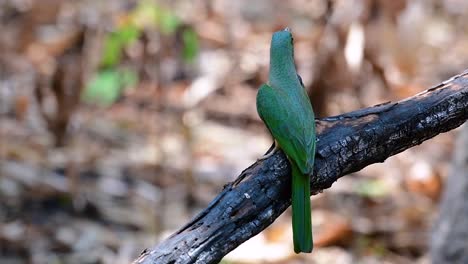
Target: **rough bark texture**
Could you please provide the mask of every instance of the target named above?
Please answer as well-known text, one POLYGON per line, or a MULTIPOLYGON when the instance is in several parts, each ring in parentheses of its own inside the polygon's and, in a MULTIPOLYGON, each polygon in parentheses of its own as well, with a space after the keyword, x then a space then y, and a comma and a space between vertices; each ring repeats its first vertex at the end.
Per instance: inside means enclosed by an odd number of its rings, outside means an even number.
MULTIPOLYGON (((468 71, 465 72, 406 100, 394 103, 388 103, 333 117, 317 120, 318 139, 316 161, 313 175, 311 175, 311 193, 316 193, 328 188, 340 177, 360 170, 368 165, 378 162, 382 162, 387 158, 405 150, 439 134, 458 127, 468 119, 468 71)), ((279 151, 267 159, 257 162, 243 171, 235 181, 226 185, 220 194, 198 215, 178 231, 158 245, 143 251, 135 263, 217 263, 229 252, 270 225, 290 204, 290 169, 286 157, 279 151)))
POLYGON ((468 165, 468 126, 465 125, 459 135, 450 175, 449 176, 442 201, 438 220, 435 226, 432 234, 431 253, 433 263, 443 264, 447 263, 468 263, 468 165))

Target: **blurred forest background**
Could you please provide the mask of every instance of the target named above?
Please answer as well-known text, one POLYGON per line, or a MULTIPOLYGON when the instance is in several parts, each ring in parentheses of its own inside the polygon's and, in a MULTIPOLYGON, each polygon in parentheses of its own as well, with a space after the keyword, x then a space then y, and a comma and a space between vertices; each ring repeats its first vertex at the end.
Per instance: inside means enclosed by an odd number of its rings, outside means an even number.
MULTIPOLYGON (((256 88, 268 79, 269 43, 273 32, 288 26, 293 31, 297 67, 319 117, 334 115, 388 101, 406 98, 464 70, 468 64, 468 1, 460 0, 359 0, 228 1, 76 0, 0 0, 0 258, 3 263, 129 263, 145 249, 172 233, 208 204, 222 188, 268 149, 273 142, 255 110, 256 88)), ((225 257, 223 263, 428 263, 430 230, 438 209, 438 203, 450 166, 457 129, 350 176, 344 177, 323 193, 312 197, 314 239, 317 247, 311 255, 293 255, 289 210, 271 226, 225 257)))

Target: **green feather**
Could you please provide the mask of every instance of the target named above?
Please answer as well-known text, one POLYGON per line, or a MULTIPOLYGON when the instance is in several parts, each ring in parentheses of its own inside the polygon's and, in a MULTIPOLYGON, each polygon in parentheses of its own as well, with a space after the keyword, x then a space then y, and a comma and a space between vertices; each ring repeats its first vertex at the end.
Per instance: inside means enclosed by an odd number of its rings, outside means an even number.
POLYGON ((314 113, 308 96, 299 78, 295 67, 292 34, 287 30, 274 33, 271 44, 270 57, 270 68, 269 83, 261 86, 257 95, 257 111, 281 149, 285 152, 289 159, 292 167, 292 197, 293 219, 293 234, 295 252, 311 252, 312 248, 311 216, 310 211, 310 177, 312 173, 315 156, 315 144, 316 138, 314 113))
POLYGON ((311 221, 310 198, 310 188, 309 177, 301 173, 294 162, 290 162, 292 170, 292 221, 294 249, 295 253, 306 252, 311 252, 313 247, 313 243, 311 221))

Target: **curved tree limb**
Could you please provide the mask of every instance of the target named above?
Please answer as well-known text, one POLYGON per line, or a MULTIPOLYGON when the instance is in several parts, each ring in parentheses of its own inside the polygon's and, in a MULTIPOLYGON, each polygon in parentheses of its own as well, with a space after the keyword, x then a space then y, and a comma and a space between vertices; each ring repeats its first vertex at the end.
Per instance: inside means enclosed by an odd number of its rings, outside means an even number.
MULTIPOLYGON (((316 193, 331 186, 340 177, 359 170, 373 163, 381 162, 390 157, 437 135, 455 128, 464 123, 468 117, 468 71, 467 71, 408 99, 393 103, 387 103, 337 116, 317 120, 317 131, 318 135, 317 150, 314 172, 311 178, 312 193, 316 193)), ((158 245, 144 251, 134 263, 217 263, 229 252, 270 225, 290 204, 290 169, 286 157, 279 151, 267 159, 257 162, 244 170, 235 181, 226 185, 221 193, 200 213, 178 231, 158 245)))

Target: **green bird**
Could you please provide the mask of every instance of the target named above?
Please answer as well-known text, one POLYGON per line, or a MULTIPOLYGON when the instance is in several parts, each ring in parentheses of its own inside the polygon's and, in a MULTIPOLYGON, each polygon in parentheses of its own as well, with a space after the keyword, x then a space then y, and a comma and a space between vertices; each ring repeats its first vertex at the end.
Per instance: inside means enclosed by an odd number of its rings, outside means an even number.
MULTIPOLYGON (((275 140, 275 147, 281 148, 288 157, 292 171, 292 222, 294 249, 295 253, 306 252, 311 252, 313 247, 311 221, 310 194, 310 176, 313 171, 316 141, 315 118, 311 103, 295 67, 294 59, 293 36, 287 27, 284 31, 275 32, 272 37, 270 53, 270 67, 268 84, 263 84, 259 89, 256 100, 258 114, 266 125, 275 140)), ((275 152, 271 150, 270 155, 275 152)))

